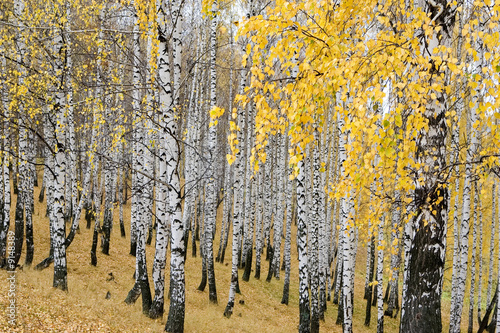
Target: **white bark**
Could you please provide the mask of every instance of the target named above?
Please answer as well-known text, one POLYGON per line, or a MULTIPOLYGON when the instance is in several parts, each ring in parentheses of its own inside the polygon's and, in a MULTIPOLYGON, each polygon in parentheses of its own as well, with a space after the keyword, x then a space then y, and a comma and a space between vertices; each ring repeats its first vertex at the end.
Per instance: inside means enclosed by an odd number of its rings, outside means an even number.
POLYGON ((465 175, 463 191, 463 197, 462 218, 460 230, 459 247, 459 264, 458 262, 455 278, 456 293, 452 299, 450 319, 450 333, 460 333, 461 318, 467 278, 467 274, 469 251, 469 245, 470 219, 471 195, 472 161, 476 153, 478 143, 474 126, 473 126, 476 121, 476 105, 471 109, 470 116, 470 121, 467 127, 467 131, 470 142, 470 147, 467 151, 465 170, 465 175))
MULTIPOLYGON (((230 222, 230 217, 232 214, 234 192, 233 187, 233 178, 234 168, 226 163, 224 179, 223 192, 224 195, 222 225, 220 238, 219 253, 217 257, 220 262, 223 262, 229 230, 230 222)), ((229 88, 229 106, 227 112, 227 121, 229 125, 232 120, 233 99, 234 55, 234 48, 233 25, 231 25, 230 28, 229 38, 230 46, 229 45, 230 53, 230 58, 229 79, 228 84, 229 88)), ((231 148, 228 143, 226 146, 226 156, 231 153, 231 148)), ((232 15, 231 20, 232 22, 232 15)))
MULTIPOLYGON (((198 168, 198 155, 195 149, 197 149, 196 140, 199 124, 197 124, 198 114, 198 91, 197 87, 199 78, 198 71, 198 64, 194 64, 193 72, 193 76, 188 111, 188 117, 186 125, 187 137, 184 152, 185 150, 184 177, 184 193, 185 197, 184 202, 183 217, 183 221, 186 237, 188 237, 189 228, 195 212, 196 197, 195 186, 198 176, 197 172, 198 168)), ((196 51, 196 58, 199 58, 199 48, 196 51)))
MULTIPOLYGON (((329 220, 327 220, 326 208, 328 204, 326 192, 326 179, 327 174, 325 170, 327 163, 329 147, 326 133, 321 135, 321 145, 322 149, 319 153, 320 159, 324 164, 320 164, 320 174, 319 193, 320 197, 319 212, 319 282, 320 288, 319 293, 320 319, 324 321, 324 312, 326 311, 327 303, 327 284, 329 284, 329 256, 331 243, 330 238, 331 232, 330 230, 331 226, 329 220)), ((330 125, 330 111, 325 116, 325 122, 329 128, 330 125)), ((327 133, 328 129, 325 130, 325 126, 322 126, 327 133)))
POLYGON ((256 251, 255 255, 256 257, 255 276, 256 280, 260 278, 261 264, 261 260, 264 242, 263 233, 263 210, 264 202, 263 204, 264 190, 264 169, 261 169, 258 173, 259 183, 254 192, 258 190, 258 195, 255 202, 256 218, 255 224, 256 224, 255 240, 256 244, 256 251))
MULTIPOLYGON (((338 256, 342 263, 342 293, 343 299, 338 302, 343 302, 344 318, 344 332, 352 332, 353 300, 353 292, 352 288, 354 275, 355 253, 355 227, 352 212, 354 208, 354 199, 351 194, 344 196, 341 201, 340 210, 340 232, 342 236, 342 256, 338 256)), ((348 132, 341 133, 344 129, 345 120, 343 115, 338 115, 339 141, 339 164, 340 168, 339 173, 340 177, 345 177, 345 168, 343 164, 347 157, 346 144, 352 140, 348 132)))
MULTIPOLYGON (((1 226, 0 231, 0 266, 2 266, 6 256, 6 248, 7 234, 10 224, 10 211, 11 199, 10 184, 9 161, 9 156, 5 151, 9 144, 10 137, 8 120, 10 119, 10 113, 9 106, 7 102, 7 88, 2 86, 2 102, 4 122, 2 126, 3 134, 3 141, 4 153, 0 155, 2 159, 2 168, 0 171, 2 174, 2 182, 0 185, 2 187, 3 197, 3 205, 1 208, 3 214, 0 214, 4 218, 0 222, 1 226)), ((5 57, 2 57, 2 79, 5 77, 6 65, 5 57)))
MULTIPOLYGON (((146 233, 147 227, 146 210, 151 208, 146 206, 148 193, 145 188, 146 182, 146 168, 147 160, 144 155, 145 148, 144 144, 146 132, 145 125, 141 112, 141 99, 139 87, 140 81, 140 72, 139 63, 140 55, 139 32, 137 21, 134 21, 133 36, 133 55, 134 57, 132 82, 134 86, 132 106, 133 110, 133 130, 134 142, 133 146, 132 179, 132 201, 131 232, 131 240, 134 236, 136 261, 135 272, 135 281, 134 286, 129 293, 125 302, 130 303, 135 302, 139 295, 142 294, 142 311, 146 314, 149 312, 151 304, 151 293, 149 285, 148 273, 146 259, 146 233)), ((133 251, 134 244, 131 245, 131 251, 133 251)))
MULTIPOLYGON (((159 124, 160 130, 158 134, 159 169, 158 176, 159 179, 156 197, 159 199, 156 203, 158 207, 156 243, 153 274, 153 278, 155 285, 155 294, 150 314, 154 318, 163 314, 164 294, 164 285, 167 250, 167 246, 169 239, 167 232, 167 226, 172 218, 169 213, 171 206, 169 206, 170 199, 169 194, 169 190, 165 185, 169 178, 168 167, 169 156, 167 143, 168 135, 166 131, 167 121, 171 121, 172 115, 170 114, 173 101, 170 67, 170 60, 168 50, 168 46, 166 20, 166 3, 163 0, 158 8, 158 29, 159 47, 158 66, 159 102, 159 124)), ((173 242, 172 237, 169 242, 173 242)))
MULTIPOLYGON (((213 251, 213 234, 216 225, 217 205, 217 192, 218 192, 216 180, 217 176, 216 172, 217 154, 217 127, 214 125, 209 128, 208 137, 208 148, 210 156, 208 167, 208 176, 206 196, 206 208, 207 215, 205 221, 205 235, 204 239, 205 243, 204 256, 207 266, 207 271, 209 287, 209 300, 213 303, 217 303, 216 283, 215 278, 213 251)), ((210 28, 210 110, 216 107, 217 98, 216 93, 216 83, 217 75, 215 67, 216 65, 216 51, 217 41, 216 41, 218 18, 217 19, 218 4, 216 0, 212 3, 212 20, 210 28)))
POLYGON ((469 312, 468 331, 470 332, 473 330, 474 316, 473 316, 475 300, 476 288, 476 271, 477 259, 476 254, 477 248, 477 232, 479 219, 478 218, 478 190, 477 185, 475 182, 473 191, 474 193, 474 212, 472 224, 473 224, 473 229, 472 254, 470 266, 471 272, 470 277, 469 300, 469 312))
POLYGON ((64 146, 65 140, 65 127, 66 123, 65 110, 65 96, 64 91, 65 85, 64 81, 62 51, 64 44, 63 34, 58 33, 54 40, 55 68, 55 72, 58 77, 53 108, 50 112, 51 121, 56 124, 56 130, 53 134, 53 139, 55 143, 54 150, 54 179, 52 192, 53 198, 53 205, 52 222, 53 228, 54 270, 54 275, 53 286, 63 290, 67 290, 66 250, 65 244, 65 236, 64 205, 65 201, 64 192, 64 184, 66 168, 66 162, 64 146))
POLYGON ((331 297, 332 285, 332 265, 334 261, 334 251, 335 233, 333 229, 336 229, 336 225, 332 225, 332 213, 334 208, 335 202, 334 200, 330 201, 327 197, 326 217, 326 221, 329 231, 327 235, 328 239, 328 246, 327 248, 328 252, 327 256, 326 279, 326 300, 330 301, 331 297))
POLYGON ((324 222, 321 220, 321 208, 324 202, 320 193, 320 191, 324 191, 321 187, 321 176, 320 171, 321 163, 319 154, 320 148, 320 140, 317 128, 314 133, 315 142, 312 148, 311 146, 313 163, 312 182, 312 205, 310 211, 311 220, 309 224, 310 228, 309 227, 310 238, 309 255, 311 266, 310 278, 311 300, 311 332, 319 332, 320 306, 319 297, 320 267, 320 224, 324 222))
POLYGON ((66 15, 67 23, 65 24, 64 35, 66 51, 66 66, 65 73, 66 77, 67 99, 67 144, 66 151, 68 167, 67 168, 67 173, 70 177, 67 177, 69 191, 66 194, 68 211, 73 219, 76 219, 78 190, 77 187, 76 153, 76 147, 75 126, 73 100, 73 60, 72 41, 70 32, 72 20, 71 9, 71 5, 68 0, 65 5, 66 7, 66 15))
POLYGON ((483 250, 483 233, 482 210, 482 203, 481 198, 479 195, 481 191, 479 184, 477 190, 475 191, 479 191, 477 195, 478 195, 478 205, 475 206, 475 210, 478 214, 478 218, 477 223, 479 228, 478 243, 477 251, 478 269, 478 289, 477 293, 478 293, 477 303, 478 313, 477 312, 479 324, 482 319, 482 288, 483 280, 482 282, 483 274, 482 276, 483 264, 482 266, 483 258, 482 252, 483 250))
MULTIPOLYGON (((243 200, 244 182, 243 184, 245 167, 241 158, 243 154, 241 146, 236 155, 236 159, 234 165, 234 170, 235 174, 234 181, 234 197, 233 220, 232 253, 231 285, 230 285, 228 303, 223 314, 228 318, 232 315, 236 290, 236 285, 238 281, 238 257, 239 245, 238 241, 240 233, 240 228, 243 218, 242 202, 243 200)), ((241 143, 243 142, 243 138, 244 114, 245 110, 239 106, 237 117, 237 125, 239 129, 237 133, 237 141, 241 143)), ((245 69, 241 71, 240 82, 240 93, 244 93, 244 89, 246 85, 247 70, 245 69)))
POLYGON ((488 279, 487 292, 486 303, 488 306, 491 301, 492 297, 493 273, 493 266, 495 242, 495 233, 497 221, 496 220, 496 209, 497 211, 496 202, 496 190, 497 182, 496 177, 493 182, 492 191, 492 212, 491 214, 492 218, 490 226, 490 232, 491 234, 489 250, 490 255, 489 258, 488 279))
MULTIPOLYGON (((392 241, 393 246, 391 250, 391 257, 390 288, 390 292, 387 313, 391 318, 393 316, 393 312, 400 304, 396 304, 397 296, 399 292, 399 280, 400 258, 400 253, 401 244, 399 244, 400 234, 399 230, 401 225, 401 209, 402 211, 401 195, 399 190, 395 190, 394 199, 395 197, 395 202, 393 206, 392 225, 391 227, 392 241)), ((398 178, 396 175, 396 183, 398 182, 398 178)))
MULTIPOLYGON (((416 171, 414 196, 416 214, 410 223, 409 231, 405 236, 409 237, 409 247, 405 255, 409 255, 406 261, 404 287, 404 305, 401 312, 401 321, 400 330, 407 332, 441 332, 442 328, 441 313, 441 300, 445 258, 446 236, 448 217, 448 190, 442 171, 446 166, 446 149, 447 125, 446 121, 447 97, 445 91, 435 91, 436 99, 428 102, 422 115, 428 121, 429 125, 427 129, 421 130, 416 139, 416 150, 415 159, 421 166, 416 171), (414 321, 415 317, 423 319, 414 321)), ((453 26, 449 23, 453 22, 456 12, 451 4, 446 1, 440 3, 441 10, 436 13, 436 6, 434 1, 424 1, 422 9, 436 21, 436 25, 440 28, 438 33, 436 28, 433 34, 422 39, 420 43, 421 54, 430 55, 436 52, 436 47, 451 47, 453 26)), ((443 68, 433 71, 428 82, 429 86, 436 84, 447 84, 446 79, 448 72, 443 68)), ((430 65, 433 61, 429 56, 427 60, 430 65)))
MULTIPOLYGON (((286 232, 284 250, 285 276, 284 286, 283 293, 283 297, 281 303, 288 305, 289 295, 289 290, 291 267, 291 236, 292 214, 292 198, 293 184, 291 180, 287 180, 285 189, 286 193, 286 224, 286 232)), ((288 171, 287 174, 292 176, 292 169, 287 167, 288 171)))
POLYGON ((377 271, 376 276, 377 286, 376 291, 377 289, 377 333, 383 333, 384 314, 383 303, 383 268, 384 246, 384 239, 383 228, 385 221, 385 217, 384 215, 379 223, 378 230, 378 242, 377 249, 378 247, 377 262, 377 271))
MULTIPOLYGON (((270 231, 272 215, 271 195, 265 195, 264 212, 264 238, 265 246, 268 247, 270 246, 270 231)), ((265 182, 264 180, 264 193, 271 194, 272 188, 272 168, 271 163, 266 163, 264 165, 265 182)), ((271 156, 268 156, 269 162, 271 162, 272 158, 272 154, 268 154, 271 156)))
MULTIPOLYGON (((181 192, 179 170, 180 153, 178 139, 179 133, 176 115, 179 111, 179 94, 181 67, 182 43, 181 39, 182 19, 181 4, 178 0, 172 3, 172 13, 175 24, 172 35, 173 41, 173 64, 174 72, 173 78, 174 98, 168 97, 169 86, 170 82, 169 71, 163 69, 160 73, 159 83, 163 89, 160 98, 160 111, 166 126, 161 134, 165 140, 162 145, 166 151, 167 177, 167 182, 170 186, 169 193, 169 207, 171 211, 171 242, 170 275, 171 293, 169 313, 165 330, 172 332, 182 332, 184 327, 185 305, 185 290, 184 257, 185 251, 183 239, 184 235, 181 206, 181 192), (168 92, 165 94, 163 88, 168 92)), ((160 53, 165 54, 167 47, 162 39, 160 39, 160 53)), ((160 38, 166 38, 164 23, 159 15, 159 24, 164 35, 160 38)), ((168 8, 163 0, 159 9, 166 12, 168 8)))
POLYGON ((310 315, 309 292, 308 254, 307 243, 307 226, 306 197, 306 193, 305 182, 306 178, 304 170, 304 163, 302 159, 298 164, 299 172, 297 178, 297 242, 299 262, 299 309, 300 315, 299 332, 301 333, 310 331, 310 315))
POLYGON ((278 171, 273 175, 277 178, 277 189, 278 193, 277 202, 277 212, 274 220, 273 245, 274 252, 273 255, 273 261, 274 275, 278 280, 280 276, 281 243, 283 232, 285 205, 284 198, 285 200, 285 182, 288 182, 287 178, 286 165, 287 158, 286 157, 286 144, 287 136, 282 133, 277 141, 277 152, 278 154, 276 163, 278 171))
MULTIPOLYGON (((498 211, 497 218, 498 227, 500 228, 500 186, 497 186, 497 188, 498 192, 496 193, 497 197, 497 202, 498 208, 497 206, 498 211)), ((496 332, 500 332, 500 308, 498 305, 497 307, 495 331, 496 332)), ((497 254, 497 263, 498 268, 497 275, 497 285, 500 285, 500 251, 498 251, 497 254)), ((497 288, 497 300, 500 299, 500 288, 497 288)), ((497 248, 498 249, 500 249, 500 237, 498 237, 497 248)))
MULTIPOLYGON (((255 220, 251 216, 254 210, 254 204, 252 200, 252 193, 254 186, 254 180, 252 167, 250 164, 251 150, 253 146, 254 136, 254 128, 255 118, 254 114, 255 108, 251 103, 248 107, 246 116, 247 120, 246 137, 245 141, 246 145, 245 152, 245 189, 244 204, 243 208, 244 212, 243 237, 244 235, 242 253, 241 266, 244 266, 247 262, 247 257, 250 253, 250 249, 253 245, 253 235, 255 220)), ((243 280, 246 280, 245 276, 243 280)))

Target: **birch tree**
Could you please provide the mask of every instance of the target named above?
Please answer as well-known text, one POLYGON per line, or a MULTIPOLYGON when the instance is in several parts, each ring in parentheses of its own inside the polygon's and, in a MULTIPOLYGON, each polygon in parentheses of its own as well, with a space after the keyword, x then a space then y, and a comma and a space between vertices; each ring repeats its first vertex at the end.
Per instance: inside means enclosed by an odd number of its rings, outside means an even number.
MULTIPOLYGON (((0 208, 2 211, 1 217, 2 215, 0 234, 0 267, 4 267, 6 264, 5 259, 7 255, 6 246, 7 248, 7 235, 10 225, 10 213, 11 197, 10 182, 9 159, 8 154, 4 151, 1 156, 2 160, 2 167, 1 171, 2 175, 2 184, 0 185, 2 188, 2 205, 0 208)), ((10 119, 10 111, 7 102, 7 97, 6 86, 2 90, 2 103, 3 115, 5 120, 2 125, 3 135, 3 139, 2 143, 4 148, 8 147, 10 138, 8 122, 7 119, 10 119)), ((2 58, 2 81, 7 75, 7 71, 5 58, 2 58)))
POLYGON ((182 47, 181 34, 182 20, 181 3, 177 1, 172 4, 172 16, 175 23, 172 34, 173 52, 173 95, 170 83, 170 73, 166 59, 167 53, 167 32, 165 28, 166 21, 167 5, 166 1, 161 1, 158 10, 159 40, 160 44, 159 51, 160 56, 158 65, 160 92, 160 122, 165 124, 160 133, 161 145, 166 152, 164 160, 159 163, 166 163, 166 183, 170 184, 169 193, 169 208, 171 213, 170 266, 170 288, 171 292, 169 312, 165 330, 169 332, 182 332, 184 328, 185 306, 184 243, 184 235, 181 206, 181 194, 179 172, 179 162, 180 158, 179 147, 177 140, 179 134, 178 125, 175 117, 176 111, 179 107, 179 95, 182 47))
POLYGON ((64 181, 66 169, 66 161, 64 148, 66 119, 65 114, 65 84, 63 72, 64 66, 63 60, 64 50, 64 42, 63 31, 57 31, 54 42, 55 66, 55 72, 58 77, 57 85, 55 89, 54 103, 49 114, 51 121, 56 124, 56 130, 53 134, 53 139, 55 143, 54 152, 54 178, 53 187, 50 192, 53 196, 53 205, 51 215, 52 219, 53 231, 52 242, 54 250, 54 277, 53 286, 62 290, 67 290, 67 277, 65 236, 64 204, 65 200, 64 193, 64 181))
MULTIPOLYGON (((445 240, 448 207, 447 202, 448 191, 445 185, 446 183, 439 171, 443 169, 446 163, 444 150, 447 128, 445 115, 447 98, 446 93, 435 91, 437 99, 427 104, 423 113, 429 124, 429 129, 421 132, 417 140, 416 160, 428 167, 418 170, 415 192, 416 216, 412 222, 410 232, 406 235, 410 241, 410 248, 406 249, 405 254, 408 258, 408 274, 405 278, 403 287, 406 291, 404 304, 402 308, 400 330, 407 332, 441 332, 442 326, 440 311, 444 264, 445 240)), ((426 37, 426 44, 421 45, 422 51, 430 52, 441 45, 449 47, 452 37, 452 24, 454 20, 455 10, 447 1, 434 2, 428 1, 423 4, 423 9, 431 14, 433 23, 441 28, 438 32, 436 28, 433 33, 426 37)), ((431 72, 430 82, 444 83, 436 76, 441 75, 441 71, 431 72)))
MULTIPOLYGON (((216 161, 217 128, 214 126, 210 126, 208 136, 208 142, 210 158, 208 169, 209 178, 207 184, 206 198, 207 214, 204 230, 204 240, 205 244, 204 255, 207 265, 207 269, 209 289, 209 300, 213 303, 217 303, 216 283, 215 278, 213 251, 213 234, 216 223, 217 208, 216 161)), ((217 75, 216 71, 217 31, 218 17, 217 19, 218 2, 214 1, 211 8, 210 45, 210 106, 211 112, 216 111, 217 96, 216 95, 216 83, 217 75)))

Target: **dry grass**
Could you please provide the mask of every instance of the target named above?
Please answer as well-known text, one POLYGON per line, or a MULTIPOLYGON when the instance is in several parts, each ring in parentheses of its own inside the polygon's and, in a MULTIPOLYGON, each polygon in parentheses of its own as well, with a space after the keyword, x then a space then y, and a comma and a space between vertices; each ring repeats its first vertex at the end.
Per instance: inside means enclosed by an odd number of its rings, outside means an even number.
MULTIPOLYGON (((68 293, 52 288, 53 266, 41 272, 26 268, 17 272, 16 281, 17 320, 15 327, 9 326, 5 315, 0 316, 0 331, 14 332, 163 332, 167 314, 162 319, 152 320, 142 315, 140 299, 136 304, 129 306, 123 302, 134 282, 132 278, 136 259, 129 255, 128 227, 126 239, 120 237, 118 225, 113 228, 109 257, 98 253, 98 266, 90 266, 91 230, 86 230, 82 220, 81 230, 68 250, 68 293), (109 273, 113 273, 114 280, 108 282, 109 273), (108 290, 111 294, 111 299, 105 300, 108 290)), ((210 304, 208 300, 208 287, 204 293, 196 290, 201 279, 201 259, 191 257, 191 246, 189 242, 186 269, 186 309, 185 332, 294 332, 298 328, 298 277, 295 245, 292 244, 292 270, 289 306, 280 304, 284 279, 265 282, 268 264, 264 260, 261 280, 240 281, 241 295, 237 295, 233 316, 229 319, 222 317, 227 300, 230 276, 230 242, 225 264, 215 263, 219 305, 210 304), (244 305, 238 304, 241 299, 245 301, 244 305)), ((355 285, 354 332, 374 332, 376 328, 376 308, 372 308, 372 328, 364 327, 365 301, 363 297, 365 250, 360 246, 355 285)), ((36 203, 34 221, 35 249, 35 263, 39 262, 49 253, 48 219, 44 216, 45 204, 36 203)), ((336 325, 337 307, 329 302, 325 320, 321 325, 321 332, 341 332, 341 327, 336 325)), ((4 312, 8 301, 8 289, 5 271, 0 271, 0 308, 4 312)), ((385 332, 398 332, 398 320, 385 317, 385 332)), ((147 246, 148 266, 150 270, 154 255, 154 246, 147 246)), ((443 305, 443 321, 447 327, 445 316, 449 311, 449 301, 443 305)), ((130 206, 126 205, 125 220, 130 220, 130 206)), ((219 235, 217 233, 214 249, 218 248, 219 235)))

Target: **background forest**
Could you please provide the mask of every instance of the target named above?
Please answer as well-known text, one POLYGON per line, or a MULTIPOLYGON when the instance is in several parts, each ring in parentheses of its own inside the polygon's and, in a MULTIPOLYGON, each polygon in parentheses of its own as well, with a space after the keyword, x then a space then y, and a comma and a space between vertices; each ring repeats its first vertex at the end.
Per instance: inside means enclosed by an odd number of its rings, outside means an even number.
POLYGON ((0 322, 4 331, 220 331, 315 332, 321 331, 433 332, 500 332, 499 289, 500 207, 499 158, 500 5, 492 1, 402 0, 318 1, 250 0, 241 2, 205 1, 8 0, 0 2, 0 147, 0 265, 3 269, 0 302, 7 312, 0 322), (13 320, 7 307, 14 302, 16 311, 13 320), (14 296, 9 280, 15 276, 14 296))

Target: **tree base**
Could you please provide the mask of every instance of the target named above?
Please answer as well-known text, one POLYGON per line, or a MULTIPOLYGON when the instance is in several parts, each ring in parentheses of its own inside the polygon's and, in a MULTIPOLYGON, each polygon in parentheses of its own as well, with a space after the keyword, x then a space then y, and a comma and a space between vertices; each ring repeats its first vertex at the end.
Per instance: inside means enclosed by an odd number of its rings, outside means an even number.
POLYGON ((134 304, 137 300, 141 294, 141 290, 138 284, 136 282, 133 287, 129 292, 125 300, 123 301, 127 304, 134 304))
POLYGON ((52 262, 53 264, 53 258, 54 257, 50 256, 46 258, 41 262, 34 267, 35 270, 39 270, 40 271, 44 269, 49 267, 52 262))

